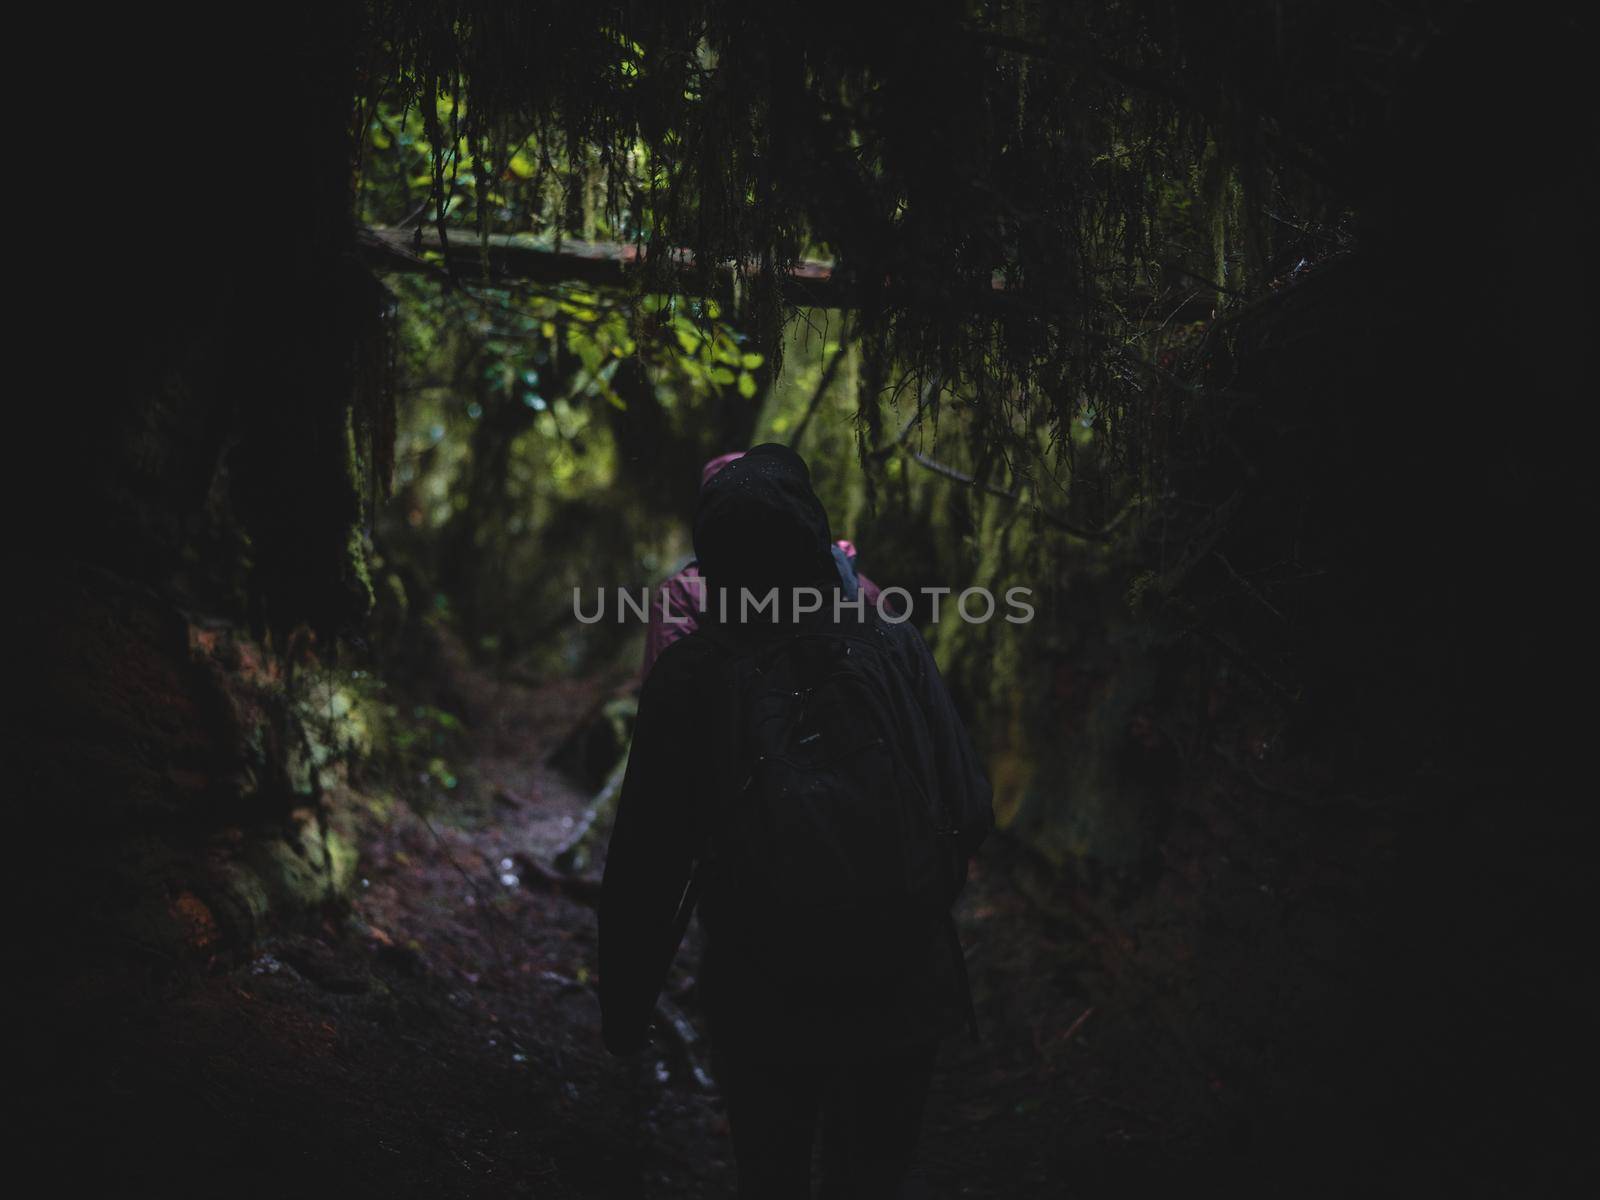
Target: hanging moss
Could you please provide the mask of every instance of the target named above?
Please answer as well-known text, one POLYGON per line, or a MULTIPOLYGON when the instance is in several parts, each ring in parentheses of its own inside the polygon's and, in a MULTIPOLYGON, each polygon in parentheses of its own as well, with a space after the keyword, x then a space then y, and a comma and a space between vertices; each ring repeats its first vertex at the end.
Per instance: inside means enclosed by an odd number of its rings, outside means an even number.
POLYGON ((459 238, 495 228, 601 236, 691 251, 697 264, 737 264, 747 324, 775 357, 782 351, 773 277, 808 252, 822 252, 859 285, 863 324, 882 354, 974 385, 983 437, 1001 436, 1000 396, 1064 427, 1090 393, 1102 412, 1125 410, 1135 396, 1118 364, 1136 322, 1181 281, 1213 280, 1222 299, 1253 284, 1237 270, 1271 271, 1272 234, 1261 208, 1274 190, 1304 198, 1297 219, 1316 226, 1359 202, 1369 182, 1353 152, 1384 128, 1388 63, 1353 49, 1369 40, 1394 45, 1399 56, 1442 35, 1451 18, 1318 2, 1290 9, 1251 0, 1200 9, 1154 1, 1083 6, 908 4, 833 9, 699 0, 686 6, 518 4, 479 0, 446 6, 395 4, 372 9, 368 35, 401 104, 420 114, 430 151, 423 194, 405 183, 406 151, 387 130, 367 158, 369 214, 395 222, 422 203, 429 221, 455 223, 459 238), (557 220, 538 197, 553 174, 575 203, 557 220), (1247 179, 1252 205, 1230 240, 1236 188, 1247 179), (1170 180, 1196 178, 1194 202, 1174 205, 1170 180), (526 164, 486 179, 489 164, 526 164))

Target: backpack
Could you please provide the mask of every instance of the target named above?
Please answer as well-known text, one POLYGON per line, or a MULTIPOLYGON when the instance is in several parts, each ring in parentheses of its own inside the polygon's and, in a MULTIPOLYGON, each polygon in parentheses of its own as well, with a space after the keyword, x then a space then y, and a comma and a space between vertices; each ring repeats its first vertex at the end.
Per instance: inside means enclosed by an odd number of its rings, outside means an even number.
POLYGON ((734 652, 727 663, 734 704, 737 771, 714 814, 710 863, 716 884, 718 922, 764 959, 771 973, 813 983, 890 975, 899 969, 898 951, 918 952, 918 932, 949 921, 949 909, 965 878, 965 854, 952 808, 933 769, 929 725, 909 681, 875 626, 793 632, 754 651, 734 652))

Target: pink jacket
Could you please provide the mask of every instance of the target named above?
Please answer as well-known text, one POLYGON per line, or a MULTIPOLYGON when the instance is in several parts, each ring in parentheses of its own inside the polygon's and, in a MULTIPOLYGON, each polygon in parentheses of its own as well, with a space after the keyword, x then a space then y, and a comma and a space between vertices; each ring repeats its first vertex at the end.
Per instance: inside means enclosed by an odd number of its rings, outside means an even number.
MULTIPOLYGON (((651 599, 641 678, 648 676, 656 660, 668 645, 693 632, 698 626, 697 618, 704 592, 704 585, 696 563, 692 561, 659 585, 651 599)), ((857 582, 868 606, 876 607, 880 594, 879 586, 857 571, 857 582)), ((856 547, 848 539, 838 539, 835 544, 854 563, 857 556, 856 547)))

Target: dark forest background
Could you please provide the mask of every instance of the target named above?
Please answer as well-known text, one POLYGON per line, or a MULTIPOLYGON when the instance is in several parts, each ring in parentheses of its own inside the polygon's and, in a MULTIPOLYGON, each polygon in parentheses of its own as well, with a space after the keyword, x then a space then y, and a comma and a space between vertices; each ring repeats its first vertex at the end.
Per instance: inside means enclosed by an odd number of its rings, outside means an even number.
MULTIPOLYGON (((583 792, 600 792, 624 752, 641 632, 636 626, 578 626, 573 586, 639 589, 688 554, 687 527, 703 460, 761 440, 789 441, 809 460, 838 532, 878 583, 1035 589, 1026 626, 917 616, 989 765, 1001 823, 972 920, 1015 920, 997 967, 1062 993, 1065 1038, 1099 1039, 1060 1066, 1136 1116, 1113 1127, 1029 1094, 970 1119, 1012 1164, 971 1195, 1139 1194, 1156 1179, 1310 1193, 1347 1187, 1488 1195, 1548 1190, 1577 1159, 1590 873, 1586 583, 1593 104, 1587 94, 1588 21, 1556 8, 1473 3, 411 4, 405 0, 233 14, 226 25, 134 12, 105 17, 52 89, 18 305, 72 346, 17 396, 12 430, 17 986, 43 1022, 22 1027, 40 1134, 69 1148, 113 1139, 93 1169, 151 1181, 277 1195, 296 1163, 333 1189, 405 1191, 422 1179, 315 1139, 280 1161, 242 1132, 323 1122, 323 1101, 290 1090, 259 1120, 213 1044, 186 1058, 194 996, 250 986, 264 953, 323 983, 370 969, 404 1042, 425 964, 402 986, 365 931, 361 894, 396 829, 495 825, 504 792, 485 756, 548 758, 583 792), (557 697, 531 716, 525 743, 504 745, 509 696, 557 697), (199 1153, 190 1108, 221 1108, 228 1149, 199 1153)), ((492 1183, 426 1174, 430 1194, 497 1194, 492 1183)), ((528 1195, 586 1192, 570 1167, 528 1195)), ((993 984, 996 1027, 1023 1026, 993 984)))

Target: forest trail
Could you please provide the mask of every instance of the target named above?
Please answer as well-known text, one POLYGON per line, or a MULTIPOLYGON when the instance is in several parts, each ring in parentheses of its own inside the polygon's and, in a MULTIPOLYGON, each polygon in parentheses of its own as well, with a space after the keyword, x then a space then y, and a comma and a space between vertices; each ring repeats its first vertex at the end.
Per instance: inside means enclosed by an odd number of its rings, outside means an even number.
MULTIPOLYGON (((482 808, 422 815, 403 806, 366 829, 352 911, 315 931, 268 938, 248 962, 130 1005, 127 1028, 101 1031, 98 1053, 109 1057, 113 1086, 77 1114, 86 1129, 103 1122, 116 1179, 159 1184, 168 1194, 307 1194, 584 1197, 717 1197, 732 1194, 733 1168, 726 1120, 695 1031, 694 932, 674 971, 658 1044, 638 1062, 613 1059, 601 1048, 594 982, 596 861, 580 882, 558 883, 548 863, 585 812, 590 796, 545 761, 581 713, 593 712, 607 689, 595 680, 533 687, 477 677, 458 680, 494 718, 471 732, 482 808)), ((1043 916, 1018 888, 1030 869, 1003 837, 986 848, 959 912, 984 1037, 979 1045, 964 1036, 945 1046, 925 1127, 923 1163, 937 1197, 1066 1196, 1170 1167, 1185 1134, 1151 1114, 1172 1105, 1172 1079, 1126 1041, 1152 1037, 1096 1008, 1080 980, 1119 950, 1103 933, 1043 916), (1146 1108, 1137 1089, 1166 1089, 1146 1108)))

